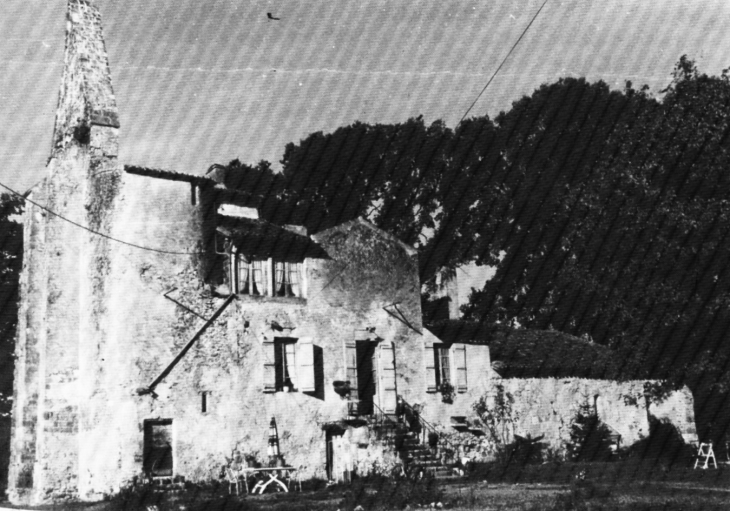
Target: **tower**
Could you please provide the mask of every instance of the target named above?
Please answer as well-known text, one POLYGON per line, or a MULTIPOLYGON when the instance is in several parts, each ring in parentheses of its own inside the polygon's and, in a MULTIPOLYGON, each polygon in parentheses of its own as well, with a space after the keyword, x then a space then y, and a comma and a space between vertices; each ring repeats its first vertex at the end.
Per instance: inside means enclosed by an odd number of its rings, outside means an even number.
POLYGON ((46 178, 31 191, 30 199, 43 208, 27 203, 24 215, 24 265, 21 277, 21 304, 17 329, 15 389, 8 488, 11 502, 35 504, 52 499, 84 497, 92 491, 89 449, 99 449, 80 440, 90 421, 101 420, 90 396, 97 391, 93 382, 102 362, 100 355, 105 336, 100 314, 104 307, 103 293, 97 291, 104 286, 105 258, 109 251, 108 240, 79 227, 84 226, 95 232, 108 232, 111 212, 121 184, 122 168, 117 159, 119 120, 102 33, 100 15, 94 0, 68 0, 64 65, 52 143, 46 178))

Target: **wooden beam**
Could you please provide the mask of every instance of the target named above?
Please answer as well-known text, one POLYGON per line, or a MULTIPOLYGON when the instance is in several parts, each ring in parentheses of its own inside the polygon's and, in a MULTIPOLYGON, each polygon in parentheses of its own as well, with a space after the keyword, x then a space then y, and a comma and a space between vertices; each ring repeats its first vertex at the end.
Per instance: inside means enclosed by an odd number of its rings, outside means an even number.
POLYGON ((197 332, 176 357, 147 388, 142 388, 137 391, 139 395, 150 394, 155 395, 154 392, 155 387, 169 374, 207 329, 222 313, 236 297, 236 294, 231 294, 217 311, 213 315, 197 332))

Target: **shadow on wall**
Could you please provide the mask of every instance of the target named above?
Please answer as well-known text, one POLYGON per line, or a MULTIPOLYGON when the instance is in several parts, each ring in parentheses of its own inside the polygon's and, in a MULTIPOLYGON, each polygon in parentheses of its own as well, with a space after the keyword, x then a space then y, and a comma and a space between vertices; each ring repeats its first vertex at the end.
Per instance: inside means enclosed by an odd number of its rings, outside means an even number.
POLYGON ((5 500, 5 491, 7 488, 8 468, 9 464, 10 444, 11 416, 0 416, 0 500, 5 500))
POLYGON ((650 435, 624 450, 629 457, 637 457, 643 459, 663 459, 673 463, 687 463, 694 458, 695 452, 695 448, 685 442, 676 426, 665 420, 660 420, 651 415, 649 419, 650 427, 650 435))

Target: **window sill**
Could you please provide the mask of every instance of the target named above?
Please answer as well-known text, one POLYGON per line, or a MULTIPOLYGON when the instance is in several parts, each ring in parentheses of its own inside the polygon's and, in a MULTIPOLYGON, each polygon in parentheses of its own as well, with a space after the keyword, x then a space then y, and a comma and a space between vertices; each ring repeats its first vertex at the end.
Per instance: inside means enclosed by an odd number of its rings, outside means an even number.
POLYGON ((306 298, 294 297, 279 297, 242 294, 236 294, 238 300, 247 303, 275 303, 297 305, 306 305, 307 302, 306 298))
POLYGON ((277 303, 299 305, 306 305, 306 299, 298 297, 289 297, 267 296, 260 296, 244 294, 237 294, 238 299, 244 302, 254 303, 258 302, 269 303, 277 303))

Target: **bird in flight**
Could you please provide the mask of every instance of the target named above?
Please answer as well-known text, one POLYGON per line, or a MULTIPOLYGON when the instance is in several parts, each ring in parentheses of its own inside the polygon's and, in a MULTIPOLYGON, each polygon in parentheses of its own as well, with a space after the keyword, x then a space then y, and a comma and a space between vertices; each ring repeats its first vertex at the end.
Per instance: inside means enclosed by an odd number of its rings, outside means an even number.
POLYGON ((267 16, 269 20, 280 20, 280 18, 274 17, 271 12, 267 12, 267 16))

